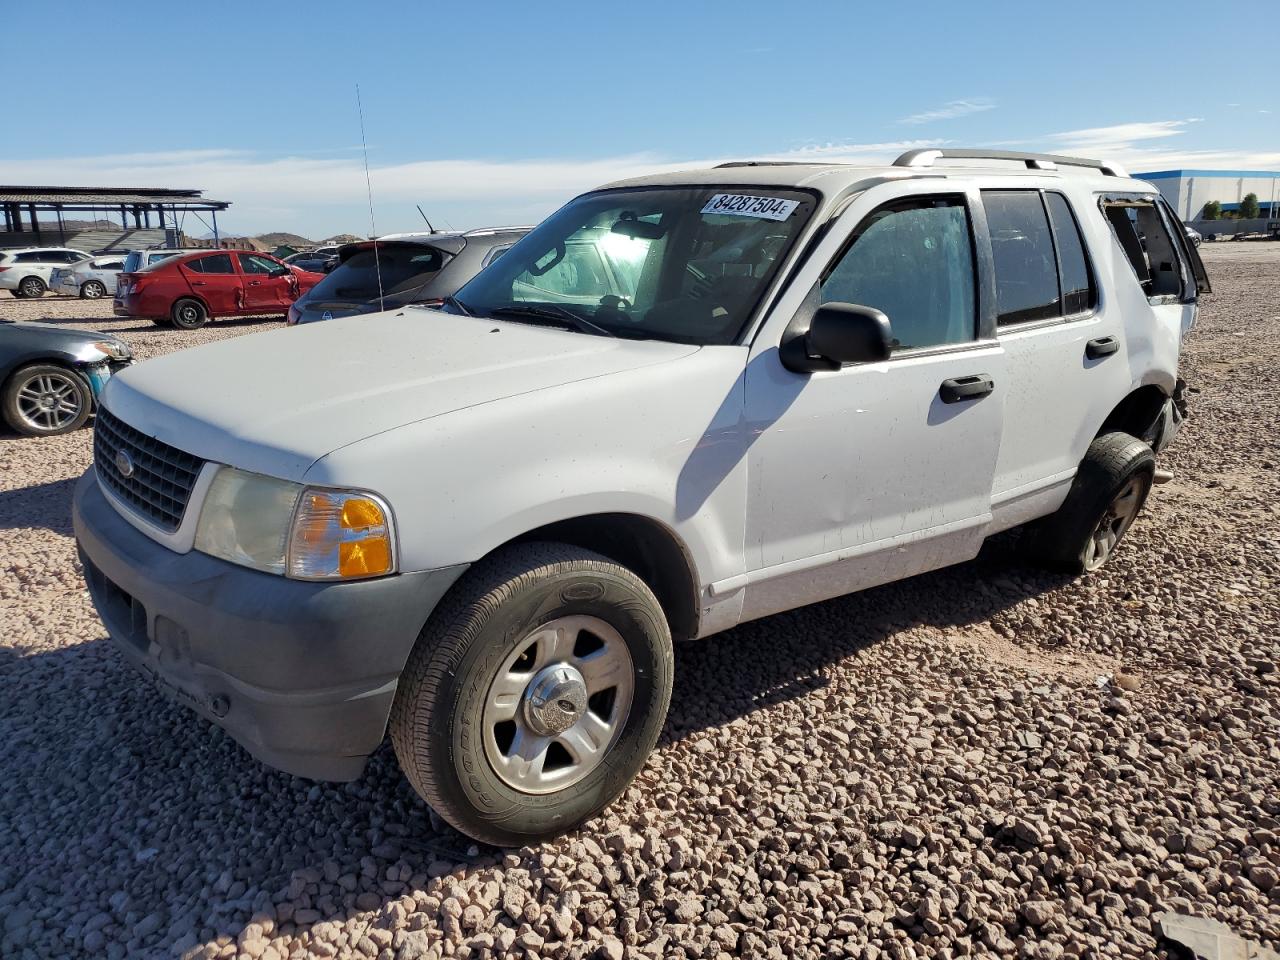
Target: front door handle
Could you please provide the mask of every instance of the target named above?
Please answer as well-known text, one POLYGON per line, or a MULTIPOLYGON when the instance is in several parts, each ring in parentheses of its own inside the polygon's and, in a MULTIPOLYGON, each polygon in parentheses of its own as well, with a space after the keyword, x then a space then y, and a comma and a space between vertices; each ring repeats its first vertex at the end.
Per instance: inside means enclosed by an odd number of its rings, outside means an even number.
POLYGON ((193 287, 204 286, 207 284, 203 281, 194 281, 194 280, 190 282, 193 287))
POLYGON ((942 382, 939 392, 943 403, 954 403, 977 398, 990 394, 994 389, 994 382, 990 376, 984 374, 948 379, 942 382))
POLYGON ((1086 358, 1091 360, 1100 359, 1118 352, 1119 346, 1117 339, 1113 336, 1108 336, 1088 341, 1085 352, 1086 358))

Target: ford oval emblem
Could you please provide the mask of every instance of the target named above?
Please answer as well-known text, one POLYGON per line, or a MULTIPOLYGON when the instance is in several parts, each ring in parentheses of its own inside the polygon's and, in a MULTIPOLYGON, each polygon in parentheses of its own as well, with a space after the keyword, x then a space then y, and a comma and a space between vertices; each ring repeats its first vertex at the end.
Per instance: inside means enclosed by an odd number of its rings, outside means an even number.
POLYGON ((117 451, 114 457, 114 462, 117 469, 124 478, 130 478, 134 473, 135 467, 130 455, 123 449, 117 451))
POLYGON ((325 311, 322 315, 322 321, 329 321, 333 319, 333 314, 329 311, 325 311))

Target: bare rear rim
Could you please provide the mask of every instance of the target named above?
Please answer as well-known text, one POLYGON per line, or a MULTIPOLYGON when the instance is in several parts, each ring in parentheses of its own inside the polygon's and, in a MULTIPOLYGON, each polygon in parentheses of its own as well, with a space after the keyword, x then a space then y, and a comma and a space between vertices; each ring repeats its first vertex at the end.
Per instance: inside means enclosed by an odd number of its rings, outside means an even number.
POLYGON ((490 685, 482 713, 484 752, 495 774, 510 787, 522 793, 538 795, 556 792, 580 781, 598 767, 618 739, 626 723, 635 691, 635 675, 631 655, 620 633, 600 618, 579 615, 558 618, 536 628, 523 638, 501 666, 490 685))
POLYGON ((1143 502, 1144 475, 1135 473, 1123 484, 1106 509, 1085 548, 1084 565, 1086 571, 1096 570, 1106 562, 1114 551, 1116 546, 1136 517, 1143 502))

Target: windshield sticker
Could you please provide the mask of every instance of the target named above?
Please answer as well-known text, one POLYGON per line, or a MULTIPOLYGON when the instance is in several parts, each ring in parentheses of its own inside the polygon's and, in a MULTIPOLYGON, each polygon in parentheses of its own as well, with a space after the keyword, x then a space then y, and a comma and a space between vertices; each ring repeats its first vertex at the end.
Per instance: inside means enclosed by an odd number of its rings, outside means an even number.
POLYGON ((799 201, 770 197, 730 194, 716 194, 709 199, 701 211, 702 214, 716 214, 742 216, 779 221, 786 220, 799 205, 799 201))

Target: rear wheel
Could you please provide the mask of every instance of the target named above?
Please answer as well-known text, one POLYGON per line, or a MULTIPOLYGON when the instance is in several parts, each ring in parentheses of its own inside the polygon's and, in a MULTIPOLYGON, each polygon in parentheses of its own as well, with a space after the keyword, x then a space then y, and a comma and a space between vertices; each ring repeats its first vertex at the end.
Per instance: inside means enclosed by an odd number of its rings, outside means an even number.
POLYGON ((99 281, 95 280, 89 280, 81 288, 80 293, 80 297, 86 299, 98 299, 103 297, 106 293, 105 285, 99 281))
POLYGON ((24 277, 20 283, 18 288, 23 298, 39 298, 43 296, 47 288, 45 283, 41 278, 34 276, 24 277))
POLYGON ((189 298, 183 298, 176 301, 171 310, 171 323, 176 327, 189 330, 201 327, 207 323, 209 318, 206 308, 199 301, 189 298))
POLYGON ((1125 433, 1112 432, 1094 439, 1081 463, 1067 497, 1058 511, 1030 525, 1024 538, 1025 551, 1030 559, 1045 566, 1068 573, 1079 574, 1096 570, 1107 562, 1144 505, 1154 479, 1155 459, 1152 450, 1146 443, 1125 433))
POLYGON ((635 778, 658 739, 670 699, 673 669, 671 638, 663 611, 649 588, 633 572, 593 552, 562 544, 530 543, 507 548, 472 568, 423 629, 401 678, 389 726, 397 757, 412 786, 443 817, 467 835, 494 845, 519 846, 562 834, 602 811, 635 778))
POLYGON ((64 433, 80 428, 88 418, 92 407, 92 394, 88 383, 78 374, 67 368, 50 364, 36 364, 18 370, 5 385, 0 401, 5 420, 17 432, 30 436, 46 436, 64 433))

